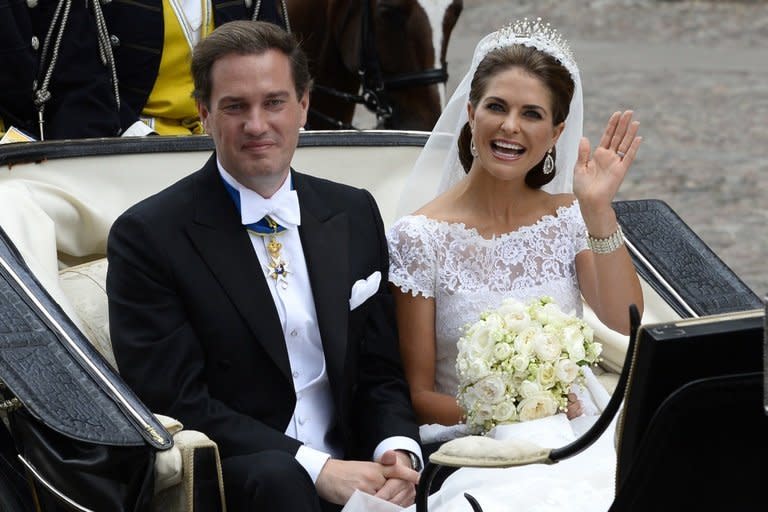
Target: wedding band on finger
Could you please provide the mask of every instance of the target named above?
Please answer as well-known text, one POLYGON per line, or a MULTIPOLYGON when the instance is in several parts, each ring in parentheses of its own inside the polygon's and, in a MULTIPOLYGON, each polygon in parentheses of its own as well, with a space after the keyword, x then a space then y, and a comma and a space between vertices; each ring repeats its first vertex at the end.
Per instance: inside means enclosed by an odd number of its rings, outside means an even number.
POLYGON ((624 158, 626 153, 623 152, 618 150, 617 149, 616 153, 620 158, 624 158))

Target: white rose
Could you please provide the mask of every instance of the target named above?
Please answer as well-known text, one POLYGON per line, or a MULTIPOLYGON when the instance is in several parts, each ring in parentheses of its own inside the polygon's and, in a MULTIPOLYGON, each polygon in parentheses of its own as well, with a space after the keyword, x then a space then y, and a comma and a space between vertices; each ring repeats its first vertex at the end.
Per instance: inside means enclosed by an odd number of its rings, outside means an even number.
POLYGON ((558 404, 550 393, 542 392, 523 399, 518 406, 518 416, 521 421, 527 421, 537 419, 554 415, 558 409, 558 404))
POLYGON ((487 327, 491 332, 496 339, 493 341, 498 341, 499 337, 503 335, 504 327, 504 323, 502 317, 497 313, 493 312, 486 315, 485 322, 487 327))
POLYGON ((459 391, 459 403, 464 411, 470 411, 474 409, 477 403, 478 397, 476 392, 474 386, 471 385, 466 387, 459 391))
POLYGON ((581 321, 582 329, 582 333, 588 343, 591 343, 594 339, 594 331, 591 326, 585 322, 581 321))
POLYGON ((506 390, 506 384, 501 375, 495 374, 491 374, 476 383, 475 390, 480 400, 486 403, 493 404, 501 402, 504 398, 506 390))
POLYGON ((481 402, 478 402, 473 409, 471 414, 467 420, 471 422, 471 426, 482 429, 484 428, 484 424, 492 420, 494 411, 494 405, 481 402))
POLYGON ((569 325, 562 330, 562 340, 564 347, 568 354, 568 356, 572 361, 577 362, 582 361, 586 357, 585 340, 578 326, 569 325))
POLYGON ((523 330, 529 326, 531 322, 530 314, 529 316, 526 305, 514 299, 506 299, 497 310, 497 312, 502 318, 507 329, 513 333, 517 333, 523 330))
POLYGON ((533 352, 533 343, 535 338, 542 333, 541 328, 533 325, 530 325, 518 334, 515 338, 513 343, 516 351, 520 354, 527 355, 531 355, 533 352))
POLYGON ((600 355, 602 351, 602 344, 598 342, 594 342, 589 344, 588 343, 586 358, 589 362, 593 362, 597 361, 597 360, 600 355))
POLYGON ((555 367, 552 363, 546 362, 548 363, 542 363, 538 368, 536 377, 539 384, 543 389, 548 389, 552 387, 555 383, 556 377, 555 367))
POLYGON ((477 352, 485 354, 490 353, 495 342, 493 338, 493 332, 494 326, 485 321, 473 325, 468 331, 465 337, 467 343, 466 350, 469 352, 477 352))
POLYGON ((530 311, 531 317, 543 325, 561 323, 569 316, 564 314, 553 300, 548 297, 543 297, 538 301, 534 301, 531 306, 530 311))
POLYGON ((525 372, 530 364, 530 358, 528 355, 520 354, 515 354, 510 360, 510 364, 513 369, 517 372, 525 372))
POLYGON ((511 400, 506 400, 494 405, 493 420, 498 423, 507 422, 507 423, 517 421, 517 409, 514 402, 511 400))
POLYGON ((555 375, 558 381, 568 384, 574 381, 579 374, 580 368, 575 362, 569 359, 561 359, 555 363, 555 375))
POLYGON ((487 361, 481 358, 475 358, 470 360, 464 375, 469 382, 476 382, 485 377, 491 373, 491 368, 487 361))
POLYGON ((553 362, 560 356, 562 349, 560 342, 553 333, 540 332, 535 336, 533 337, 532 342, 533 351, 541 361, 549 362, 553 362))
POLYGON ((571 324, 563 327, 561 331, 562 341, 565 346, 569 347, 572 345, 579 344, 584 345, 585 341, 586 341, 582 332, 581 326, 576 324, 571 324))
POLYGON ((460 352, 457 357, 456 366, 456 371, 458 376, 463 379, 465 378, 469 371, 471 359, 465 356, 467 355, 460 352))
POLYGON ((543 390, 540 385, 537 381, 525 380, 520 383, 519 388, 519 395, 525 398, 537 395, 543 390))
POLYGON ((513 347, 508 343, 501 342, 503 343, 497 343, 494 347, 494 358, 498 361, 504 361, 508 359, 514 352, 513 347))

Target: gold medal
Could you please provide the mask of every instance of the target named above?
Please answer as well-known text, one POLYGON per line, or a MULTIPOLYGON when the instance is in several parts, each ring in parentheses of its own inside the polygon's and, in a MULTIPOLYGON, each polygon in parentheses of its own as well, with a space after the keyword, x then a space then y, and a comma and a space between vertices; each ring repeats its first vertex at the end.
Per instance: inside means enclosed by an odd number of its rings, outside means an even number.
POLYGON ((270 263, 268 264, 269 272, 269 276, 275 280, 284 290, 288 284, 287 277, 289 273, 287 261, 281 256, 280 251, 283 245, 272 235, 267 245, 267 249, 271 259, 270 263))
MULTIPOLYGON (((270 217, 266 217, 267 222, 273 230, 269 235, 269 239, 266 244, 266 248, 269 255, 270 261, 267 265, 268 271, 268 276, 275 280, 276 284, 280 285, 283 289, 287 288, 288 282, 287 278, 289 274, 288 262, 284 259, 280 253, 282 245, 277 238, 281 232, 277 232, 278 225, 270 217)), ((261 236, 265 236, 264 234, 251 230, 252 233, 261 236)))

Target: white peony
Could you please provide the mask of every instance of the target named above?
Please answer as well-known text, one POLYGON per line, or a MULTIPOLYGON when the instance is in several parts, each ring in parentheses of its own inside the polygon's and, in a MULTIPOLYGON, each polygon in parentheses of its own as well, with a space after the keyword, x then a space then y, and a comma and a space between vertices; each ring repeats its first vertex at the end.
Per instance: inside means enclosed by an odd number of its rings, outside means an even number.
POLYGON ((485 377, 475 384, 475 391, 480 400, 486 403, 493 404, 498 403, 504 399, 506 388, 506 383, 500 374, 492 374, 485 377))
POLYGON ((496 311, 502 318, 506 327, 510 333, 518 333, 524 330, 530 325, 531 321, 527 306, 525 304, 514 299, 506 299, 496 311))
POLYGON ((598 359, 602 351, 602 344, 598 342, 593 342, 588 345, 587 349, 586 360, 589 362, 596 362, 598 359))
POLYGON ((461 387, 459 395, 460 397, 459 401, 462 408, 466 411, 474 410, 479 399, 479 398, 474 385, 468 385, 462 391, 461 387))
POLYGON ((519 392, 520 396, 525 398, 537 395, 543 391, 541 386, 538 381, 525 380, 520 383, 519 392))
POLYGON ((470 413, 471 418, 473 423, 482 425, 492 420, 495 408, 493 404, 484 403, 479 400, 475 405, 475 406, 470 413))
POLYGON ((517 372, 523 372, 527 371, 529 365, 531 360, 528 355, 520 354, 515 354, 509 359, 512 368, 517 372))
POLYGON ((550 393, 543 392, 523 399, 518 406, 518 416, 521 421, 528 421, 553 415, 557 413, 558 409, 558 405, 556 401, 550 393))
POLYGON ((558 380, 564 383, 569 384, 574 381, 580 372, 580 367, 573 361, 569 359, 561 359, 555 363, 555 375, 558 380))
POLYGON ((543 325, 558 325, 568 321, 572 316, 564 313, 557 304, 553 302, 551 298, 546 297, 541 300, 540 306, 534 308, 535 313, 532 316, 543 325))
POLYGON ((510 400, 505 400, 495 405, 493 415, 493 421, 497 423, 507 423, 517 420, 518 414, 514 401, 510 400))
POLYGON ((552 362, 558 359, 562 351, 562 347, 558 338, 552 333, 545 332, 542 330, 535 336, 534 336, 532 341, 533 351, 541 361, 552 362))
POLYGON ((485 322, 482 322, 478 324, 467 333, 466 339, 468 348, 476 357, 478 356, 482 357, 487 354, 489 354, 495 344, 494 336, 494 330, 493 326, 485 322))
POLYGON ((521 354, 528 355, 532 354, 534 352, 533 347, 535 338, 540 335, 542 331, 541 327, 532 324, 516 335, 513 344, 517 352, 521 354))
POLYGON ((509 359, 514 353, 514 349, 512 345, 506 342, 497 343, 494 347, 494 352, 493 354, 496 361, 505 361, 509 359))
POLYGON ((579 326, 575 325, 569 325, 562 329, 562 337, 563 345, 568 354, 569 359, 575 362, 578 362, 584 360, 586 356, 585 339, 579 326))
POLYGON ((466 367, 463 372, 463 376, 470 380, 472 382, 476 382, 484 378, 491 373, 490 363, 487 360, 478 358, 467 359, 466 367))
POLYGON ((537 370, 536 379, 541 388, 546 389, 550 389, 555 385, 556 381, 556 374, 555 367, 551 362, 546 362, 539 365, 537 370))

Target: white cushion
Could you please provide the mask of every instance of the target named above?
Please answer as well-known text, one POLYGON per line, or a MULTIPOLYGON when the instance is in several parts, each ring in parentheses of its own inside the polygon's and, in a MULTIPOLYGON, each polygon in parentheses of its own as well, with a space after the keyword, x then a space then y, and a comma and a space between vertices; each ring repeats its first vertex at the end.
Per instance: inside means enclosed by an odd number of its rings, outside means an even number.
POLYGON ((84 333, 94 346, 117 371, 117 365, 112 351, 109 333, 108 307, 106 292, 106 281, 107 261, 105 257, 90 262, 63 269, 59 273, 59 285, 62 290, 69 300, 71 306, 81 321, 81 327, 84 333))

